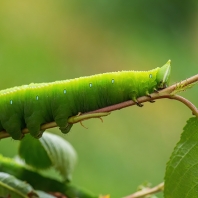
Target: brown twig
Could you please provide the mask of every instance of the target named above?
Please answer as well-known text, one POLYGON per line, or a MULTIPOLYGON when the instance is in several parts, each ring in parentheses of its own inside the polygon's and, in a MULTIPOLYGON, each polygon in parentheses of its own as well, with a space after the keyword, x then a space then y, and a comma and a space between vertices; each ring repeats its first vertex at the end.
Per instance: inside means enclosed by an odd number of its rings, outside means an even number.
MULTIPOLYGON (((172 95, 172 92, 176 90, 178 86, 178 84, 184 88, 196 82, 198 82, 198 74, 196 75, 191 77, 187 79, 166 88, 158 92, 152 93, 150 96, 152 97, 144 96, 137 99, 139 103, 142 103, 154 100, 165 98, 177 100, 183 103, 192 110, 193 114, 197 116, 198 116, 198 111, 197 109, 191 102, 184 98, 180 96, 176 95, 172 95)), ((85 115, 86 114, 94 113, 109 112, 110 112, 131 106, 136 104, 134 101, 130 100, 121 103, 109 106, 99 109, 89 112, 83 113, 78 117, 85 115)), ((41 126, 41 130, 45 130, 50 128, 57 127, 57 125, 55 122, 51 122, 49 123, 44 124, 41 126)), ((5 132, 6 131, 1 131, 0 134, 0 139, 10 137, 9 133, 5 132)), ((25 134, 28 133, 28 129, 26 128, 21 131, 25 134)))
POLYGON ((142 198, 148 195, 154 194, 160 192, 164 190, 164 184, 163 182, 161 183, 156 186, 152 188, 146 188, 140 191, 138 191, 132 194, 125 197, 123 198, 142 198))
POLYGON ((169 98, 171 99, 178 100, 179 101, 186 105, 186 106, 192 110, 193 115, 197 116, 198 118, 198 110, 195 105, 194 107, 194 104, 193 104, 188 100, 181 96, 177 95, 174 95, 169 98))

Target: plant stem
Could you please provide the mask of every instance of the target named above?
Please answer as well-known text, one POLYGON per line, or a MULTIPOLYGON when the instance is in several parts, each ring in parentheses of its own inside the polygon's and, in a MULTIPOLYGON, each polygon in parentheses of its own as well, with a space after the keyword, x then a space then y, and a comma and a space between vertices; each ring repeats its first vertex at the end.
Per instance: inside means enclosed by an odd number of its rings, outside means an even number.
POLYGON ((177 95, 174 95, 169 98, 172 99, 177 100, 181 102, 191 109, 194 116, 195 115, 197 118, 198 116, 198 109, 193 105, 195 104, 193 104, 188 100, 181 96, 177 95))
POLYGON ((152 188, 147 188, 141 191, 139 191, 125 197, 123 198, 142 198, 146 196, 147 195, 155 194, 156 193, 160 192, 164 190, 164 182, 161 183, 156 186, 152 188))

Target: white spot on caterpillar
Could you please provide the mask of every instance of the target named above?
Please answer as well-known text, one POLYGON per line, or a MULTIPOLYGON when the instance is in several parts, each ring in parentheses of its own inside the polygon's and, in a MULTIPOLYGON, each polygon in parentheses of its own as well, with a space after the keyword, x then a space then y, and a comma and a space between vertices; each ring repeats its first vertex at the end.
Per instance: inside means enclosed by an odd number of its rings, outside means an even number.
POLYGON ((11 99, 10 102, 11 106, 13 103, 13 101, 11 99))
POLYGON ((40 97, 36 96, 36 100, 40 99, 38 98, 40 97))
POLYGON ((89 85, 90 89, 92 87, 92 83, 90 83, 89 85))
POLYGON ((67 92, 67 90, 65 88, 63 92, 65 95, 67 92))
POLYGON ((112 84, 116 81, 114 79, 111 80, 112 84))
POLYGON ((152 74, 149 74, 149 78, 152 78, 152 74))

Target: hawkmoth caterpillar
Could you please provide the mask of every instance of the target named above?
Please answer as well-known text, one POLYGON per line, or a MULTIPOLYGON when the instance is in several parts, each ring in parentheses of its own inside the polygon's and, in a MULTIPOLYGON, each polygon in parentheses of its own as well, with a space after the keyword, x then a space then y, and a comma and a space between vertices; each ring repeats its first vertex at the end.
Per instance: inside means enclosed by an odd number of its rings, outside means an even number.
POLYGON ((148 71, 126 71, 106 73, 84 77, 77 78, 69 80, 57 81, 49 83, 33 83, 26 85, 11 88, 0 91, 0 131, 5 130, 10 134, 12 138, 17 140, 23 138, 22 129, 27 128, 33 137, 40 137, 44 131, 40 131, 40 125, 50 122, 55 121, 63 133, 68 133, 73 123, 68 123, 68 119, 72 116, 76 116, 80 112, 87 112, 125 101, 130 100, 137 102, 137 98, 145 95, 149 96, 150 93, 164 88, 168 86, 171 68, 170 65, 170 60, 164 66, 148 71))

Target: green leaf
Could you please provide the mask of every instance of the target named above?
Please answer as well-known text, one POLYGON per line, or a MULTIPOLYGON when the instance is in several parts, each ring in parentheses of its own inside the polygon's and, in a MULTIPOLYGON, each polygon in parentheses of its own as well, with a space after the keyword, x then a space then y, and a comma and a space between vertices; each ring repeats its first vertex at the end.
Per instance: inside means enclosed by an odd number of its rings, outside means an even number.
POLYGON ((165 184, 164 197, 167 198, 197 198, 198 196, 198 118, 194 117, 188 120, 186 125, 183 130, 180 141, 177 144, 173 152, 167 165, 165 177, 165 184))
POLYGON ((71 144, 59 136, 49 133, 45 132, 41 138, 37 140, 37 139, 29 137, 23 139, 20 144, 19 150, 19 154, 24 160, 25 158, 26 163, 36 168, 44 169, 52 166, 61 174, 64 179, 70 181, 72 176, 71 175, 77 160, 77 155, 74 149, 71 144))
POLYGON ((31 165, 31 166, 36 168, 37 169, 44 169, 48 168, 52 166, 52 163, 45 149, 42 145, 42 143, 38 140, 40 139, 33 138, 31 135, 27 134, 21 141, 20 143, 18 152, 20 157, 25 160, 26 164, 31 165))
POLYGON ((37 190, 36 193, 40 196, 38 197, 45 198, 56 198, 56 197, 46 193, 42 191, 37 190))
POLYGON ((14 176, 23 181, 25 181, 29 183, 34 189, 38 189, 43 191, 46 192, 59 192, 63 194, 68 198, 72 198, 76 197, 83 198, 97 198, 98 196, 89 191, 78 186, 75 186, 70 183, 66 182, 61 182, 56 180, 49 177, 44 176, 36 171, 36 170, 24 164, 19 163, 15 161, 16 160, 10 158, 4 157, 0 154, 0 172, 6 172, 14 176))
POLYGON ((65 180, 69 180, 70 181, 72 177, 72 173, 75 165, 77 161, 77 156, 76 152, 70 143, 65 140, 59 136, 49 133, 45 133, 41 139, 40 137, 40 140, 48 155, 54 167, 58 170, 65 180))
POLYGON ((25 182, 24 182, 9 174, 8 173, 0 172, 0 195, 3 196, 8 197, 9 194, 9 197, 20 198, 35 198, 39 197, 37 194, 30 185, 25 182))

